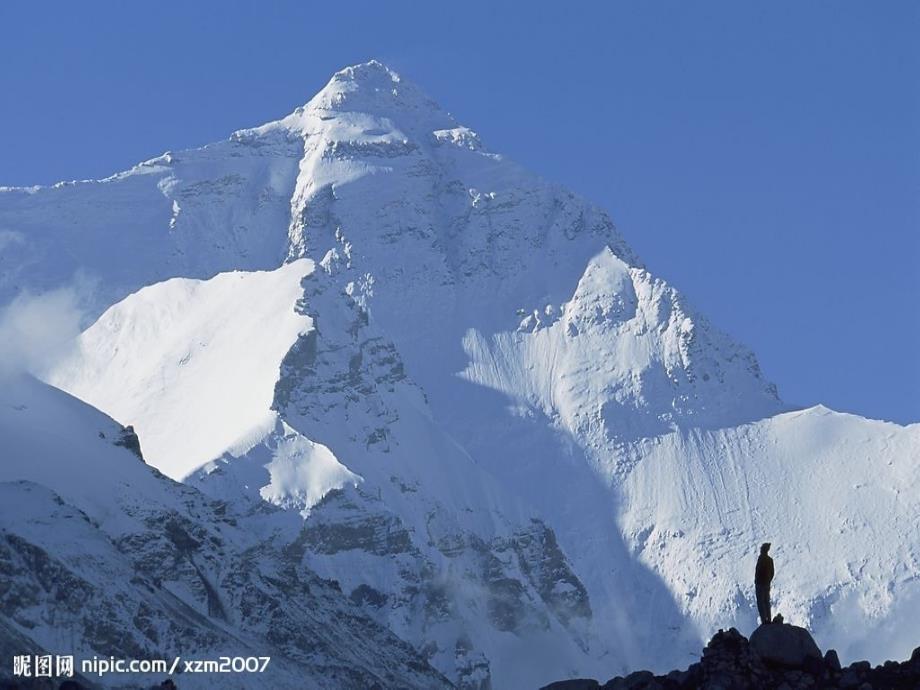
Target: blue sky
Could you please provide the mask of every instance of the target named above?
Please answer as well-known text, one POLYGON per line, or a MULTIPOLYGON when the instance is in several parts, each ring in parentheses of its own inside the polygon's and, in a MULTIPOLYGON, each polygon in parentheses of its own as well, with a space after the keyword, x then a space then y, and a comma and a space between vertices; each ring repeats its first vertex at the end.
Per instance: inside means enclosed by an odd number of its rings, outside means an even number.
POLYGON ((651 270, 675 284, 716 324, 753 348, 786 401, 804 405, 822 402, 833 408, 901 422, 920 421, 920 45, 920 2, 707 2, 488 3, 2 2, 0 14, 0 186, 104 176, 161 153, 224 138, 233 130, 279 117, 307 100, 340 67, 376 56, 422 86, 465 124, 480 132, 488 146, 604 205, 651 270))

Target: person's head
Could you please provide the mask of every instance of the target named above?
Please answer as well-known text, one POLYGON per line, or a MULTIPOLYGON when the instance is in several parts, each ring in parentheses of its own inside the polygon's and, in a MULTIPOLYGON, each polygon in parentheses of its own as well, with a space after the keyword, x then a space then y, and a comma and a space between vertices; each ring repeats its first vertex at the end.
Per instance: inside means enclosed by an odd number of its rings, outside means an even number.
POLYGON ((771 544, 767 542, 766 542, 761 545, 761 549, 760 549, 762 554, 767 554, 771 546, 771 544))

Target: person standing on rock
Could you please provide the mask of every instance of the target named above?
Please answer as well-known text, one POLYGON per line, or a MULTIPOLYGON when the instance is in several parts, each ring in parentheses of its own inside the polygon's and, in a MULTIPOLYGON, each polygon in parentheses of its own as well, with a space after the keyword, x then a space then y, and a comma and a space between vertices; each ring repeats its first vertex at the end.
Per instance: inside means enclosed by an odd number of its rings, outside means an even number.
POLYGON ((773 560, 768 554, 771 544, 769 543, 763 543, 760 550, 760 554, 756 565, 755 574, 755 588, 757 607, 763 624, 771 623, 770 587, 774 574, 774 567, 773 560))

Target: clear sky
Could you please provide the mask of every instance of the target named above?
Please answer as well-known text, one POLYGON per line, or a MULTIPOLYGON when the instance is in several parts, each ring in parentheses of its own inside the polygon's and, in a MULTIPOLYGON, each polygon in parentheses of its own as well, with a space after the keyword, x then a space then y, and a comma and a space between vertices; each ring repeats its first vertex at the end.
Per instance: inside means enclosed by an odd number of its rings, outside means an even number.
POLYGON ((161 153, 223 139, 233 130, 280 117, 310 98, 337 68, 376 57, 419 84, 495 149, 604 206, 652 271, 674 283, 717 325, 756 350, 764 370, 790 404, 815 404, 901 422, 920 421, 920 3, 895 1, 505 2, 54 2, 3 0, 0 11, 0 186, 104 176, 161 153))

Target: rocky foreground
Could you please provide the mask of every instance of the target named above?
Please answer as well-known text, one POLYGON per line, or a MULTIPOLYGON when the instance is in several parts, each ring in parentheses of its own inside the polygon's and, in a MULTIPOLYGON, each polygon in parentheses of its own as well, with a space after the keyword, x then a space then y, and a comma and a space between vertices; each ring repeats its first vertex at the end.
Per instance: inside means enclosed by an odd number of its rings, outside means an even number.
POLYGON ((691 689, 732 690, 758 689, 795 690, 808 688, 870 690, 914 690, 920 688, 920 647, 916 648, 907 662, 888 661, 874 668, 866 661, 856 662, 846 667, 841 667, 836 650, 829 650, 823 655, 811 636, 804 628, 781 623, 762 625, 747 639, 735 629, 721 630, 707 644, 700 661, 683 671, 676 670, 659 677, 648 671, 634 672, 625 677, 618 676, 602 684, 595 679, 575 679, 553 682, 541 690, 687 690, 691 689))

